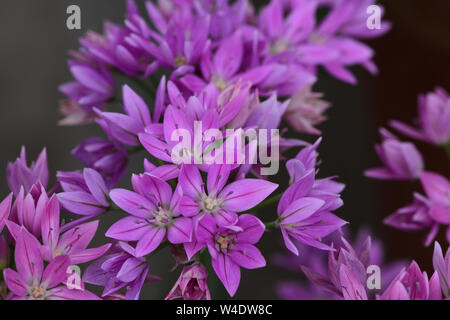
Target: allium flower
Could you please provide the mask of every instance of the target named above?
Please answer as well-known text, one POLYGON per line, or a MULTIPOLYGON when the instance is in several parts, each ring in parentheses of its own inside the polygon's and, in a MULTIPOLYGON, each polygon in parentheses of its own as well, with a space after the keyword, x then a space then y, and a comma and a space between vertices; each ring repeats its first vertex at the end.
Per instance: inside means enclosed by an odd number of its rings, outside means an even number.
POLYGON ((172 300, 181 298, 184 300, 210 300, 211 298, 207 282, 208 273, 205 267, 198 263, 192 264, 194 265, 184 267, 180 276, 173 288, 169 293, 165 300, 172 300))
POLYGON ((82 173, 78 171, 74 172, 58 172, 57 177, 64 192, 58 193, 58 199, 62 206, 69 212, 85 216, 95 216, 105 212, 110 206, 108 199, 109 190, 106 185, 101 175, 93 169, 85 168, 82 173))
POLYGON ((192 237, 192 223, 191 219, 180 215, 186 215, 186 213, 178 209, 180 197, 180 193, 178 189, 173 192, 169 184, 161 179, 149 174, 144 174, 139 176, 133 175, 132 180, 134 192, 123 189, 115 189, 111 191, 110 196, 113 202, 124 211, 132 215, 122 219, 117 222, 107 231, 106 236, 114 239, 126 241, 138 241, 135 254, 137 258, 144 256, 155 250, 161 243, 164 239, 166 235, 169 242, 175 244, 190 242, 192 237))
POLYGON ((212 217, 206 216, 202 219, 199 225, 197 235, 199 241, 206 244, 212 259, 212 265, 217 275, 231 296, 235 294, 239 285, 241 276, 240 271, 240 267, 251 269, 261 268, 266 265, 266 261, 258 249, 254 246, 259 240, 264 232, 265 228, 264 224, 258 219, 252 215, 244 214, 239 217, 238 221, 234 226, 224 227, 218 227, 212 217))
POLYGON ((15 200, 10 217, 10 220, 21 226, 23 226, 36 237, 41 237, 41 225, 48 205, 49 199, 46 190, 38 181, 31 189, 27 195, 22 187, 15 200))
POLYGON ((227 226, 234 225, 238 220, 237 212, 243 212, 252 208, 261 202, 276 189, 278 185, 264 180, 256 179, 244 179, 233 182, 227 185, 227 181, 230 175, 231 165, 212 165, 208 172, 206 190, 199 170, 193 165, 183 165, 180 175, 179 181, 183 194, 180 204, 180 211, 187 216, 195 217, 207 214, 213 217, 217 224, 221 226, 227 226))
POLYGON ((128 244, 123 242, 118 242, 107 255, 91 264, 86 270, 83 276, 83 281, 92 284, 104 287, 102 297, 110 297, 118 293, 122 288, 126 287, 126 292, 124 298, 128 300, 138 300, 140 292, 144 283, 147 279, 149 268, 145 258, 138 258, 135 254, 135 249, 128 244))
POLYGON ((381 300, 441 300, 442 296, 441 289, 437 272, 434 273, 430 280, 428 278, 427 273, 421 271, 417 263, 414 260, 407 269, 401 271, 398 275, 391 283, 384 293, 378 298, 381 300))
POLYGON ((72 60, 69 63, 70 70, 76 81, 69 82, 60 86, 59 90, 72 100, 73 100, 86 111, 92 113, 94 107, 103 108, 108 100, 115 96, 115 82, 110 73, 103 67, 97 67, 85 62, 72 60))
POLYGON ((56 196, 53 196, 47 204, 47 210, 45 211, 41 225, 42 231, 42 238, 43 244, 41 250, 43 258, 50 261, 60 255, 68 255, 71 264, 79 264, 91 261, 103 255, 108 249, 112 245, 108 244, 95 248, 86 249, 92 240, 98 228, 99 221, 94 221, 77 226, 63 233, 60 227, 60 208, 56 196))
POLYGON ((446 178, 438 174, 431 172, 423 171, 420 175, 420 180, 427 197, 425 197, 417 193, 414 194, 414 203, 398 210, 383 221, 389 225, 404 230, 412 230, 431 229, 425 240, 425 245, 428 246, 436 236, 440 225, 447 226, 447 238, 450 243, 450 210, 450 183, 446 178))
POLYGON ((429 233, 424 241, 427 246, 432 242, 438 232, 439 224, 433 220, 430 214, 430 210, 429 201, 424 197, 418 193, 414 193, 414 202, 407 206, 401 208, 384 220, 384 223, 395 228, 408 231, 427 229, 430 229, 429 233))
POLYGON ((375 146, 376 151, 380 159, 385 167, 379 168, 368 169, 364 174, 368 177, 379 179, 405 179, 409 180, 418 178, 420 173, 423 169, 424 165, 422 156, 412 143, 399 141, 396 137, 384 129, 379 130, 383 140, 381 144, 375 146))
POLYGON ((17 271, 8 268, 3 271, 5 281, 8 287, 11 291, 11 299, 30 300, 97 300, 98 297, 84 289, 71 290, 65 285, 60 285, 67 279, 67 269, 70 265, 70 261, 69 257, 65 255, 61 255, 52 260, 44 269, 44 263, 39 248, 39 243, 32 235, 22 228, 16 240, 15 255, 15 263, 17 271))
POLYGON ((445 256, 445 260, 443 254, 442 249, 438 242, 435 242, 434 252, 433 257, 433 265, 438 275, 440 282, 440 286, 445 297, 450 297, 450 249, 447 249, 445 256))
POLYGON ((425 95, 420 95, 418 103, 419 128, 415 128, 398 121, 391 121, 391 126, 400 132, 412 138, 418 139, 436 145, 445 145, 450 142, 450 98, 447 92, 443 88, 438 88, 433 92, 428 93, 425 95))
MULTIPOLYGON (((446 225, 450 225, 450 181, 443 176, 432 172, 427 172, 425 171, 420 174, 420 180, 422 184, 424 190, 429 200, 431 209, 429 213, 432 218, 438 223, 446 225)), ((450 228, 447 232, 447 238, 450 243, 450 228)))
POLYGON ((292 126, 294 130, 304 133, 318 135, 322 133, 317 129, 314 126, 324 122, 327 118, 322 113, 329 108, 330 104, 320 99, 324 96, 320 93, 315 93, 311 91, 311 86, 306 86, 293 95, 284 115, 285 120, 292 126))
POLYGON ((92 168, 104 175, 106 184, 110 189, 123 177, 128 165, 128 155, 126 149, 120 143, 100 138, 94 138, 89 138, 84 141, 72 151, 73 156, 80 160, 82 162, 88 167, 92 168))
POLYGON ((28 167, 26 159, 26 152, 25 147, 22 147, 20 156, 14 163, 8 163, 7 172, 7 178, 8 186, 15 196, 17 196, 22 186, 25 190, 25 192, 29 192, 33 185, 39 182, 45 187, 47 186, 49 175, 47 161, 47 155, 45 147, 36 161, 32 163, 30 167, 28 167))
POLYGON ((104 125, 108 127, 107 133, 114 139, 126 145, 135 146, 139 144, 138 138, 138 134, 144 132, 144 129, 152 123, 150 112, 148 107, 144 100, 129 87, 125 85, 123 88, 123 108, 126 114, 107 112, 98 112, 99 117, 105 122, 104 125))
POLYGON ((241 67, 244 57, 244 43, 240 32, 236 32, 221 42, 214 55, 208 50, 203 56, 200 62, 200 66, 204 80, 196 75, 188 74, 181 79, 181 82, 194 92, 201 92, 209 83, 213 83, 219 90, 223 90, 234 82, 238 81, 249 82, 253 85, 256 86, 267 77, 272 70, 272 65, 263 65, 240 73, 241 67))
POLYGON ((347 223, 330 212, 342 206, 342 201, 339 194, 345 186, 330 179, 315 179, 316 150, 321 140, 319 139, 314 145, 303 149, 297 156, 296 159, 289 160, 286 165, 291 178, 292 185, 286 190, 280 200, 277 211, 278 215, 277 223, 280 227, 287 248, 298 256, 298 250, 290 238, 290 236, 305 244, 325 250, 332 250, 331 247, 321 242, 322 239, 347 223))

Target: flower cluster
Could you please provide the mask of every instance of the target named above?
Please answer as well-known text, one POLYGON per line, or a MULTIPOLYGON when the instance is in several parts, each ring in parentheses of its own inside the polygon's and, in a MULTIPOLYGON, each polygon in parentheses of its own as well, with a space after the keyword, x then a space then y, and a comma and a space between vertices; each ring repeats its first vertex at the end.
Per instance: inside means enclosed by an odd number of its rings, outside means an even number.
MULTIPOLYGON (((382 143, 376 146, 377 154, 385 167, 370 169, 366 171, 366 176, 377 179, 402 180, 412 180, 419 179, 425 194, 413 193, 413 203, 400 209, 385 219, 385 223, 396 228, 404 230, 417 230, 430 229, 425 241, 426 246, 430 245, 436 236, 441 225, 447 228, 446 235, 450 244, 450 181, 442 174, 424 170, 424 158, 412 142, 402 142, 394 135, 385 129, 381 129, 382 143)), ((392 121, 391 126, 401 133, 411 138, 417 139, 443 148, 450 158, 450 96, 442 89, 438 87, 435 91, 419 97, 419 128, 415 128, 397 121, 392 121)))
MULTIPOLYGON (((150 264, 157 252, 169 247, 176 264, 173 271, 182 267, 179 278, 165 299, 211 299, 207 278, 215 273, 231 296, 235 295, 241 281, 241 270, 266 267, 266 259, 257 244, 268 229, 279 230, 288 252, 299 255, 299 245, 328 251, 333 265, 329 281, 310 270, 307 275, 330 288, 338 297, 365 298, 360 270, 369 263, 370 241, 366 242, 359 256, 345 240, 335 243, 326 238, 348 223, 334 213, 344 204, 340 195, 345 186, 333 177, 318 178, 318 149, 322 138, 311 144, 297 138, 289 138, 283 119, 296 132, 317 135, 322 133, 315 127, 327 119, 323 113, 330 105, 311 89, 318 78, 318 69, 323 68, 339 80, 353 84, 357 81, 348 68, 357 64, 376 74, 372 50, 360 40, 382 35, 390 29, 389 23, 382 21, 379 28, 367 29, 367 8, 374 0, 273 0, 258 11, 248 0, 163 0, 145 3, 146 14, 142 15, 134 0, 128 0, 124 25, 106 22, 103 34, 89 32, 80 40, 81 48, 72 54, 68 65, 75 81, 61 85, 60 90, 67 98, 60 104, 64 125, 98 124, 107 137, 89 137, 72 151, 85 167, 73 172, 57 171, 55 187, 47 191, 49 176, 45 149, 32 166, 27 166, 24 148, 19 159, 8 166, 7 179, 12 193, 0 205, 0 232, 6 224, 5 235, 0 237, 0 263, 4 277, 0 284, 2 297, 14 299, 98 299, 84 284, 101 286, 103 299, 138 299, 143 285, 161 278, 150 274, 150 264), (96 248, 88 248, 103 216, 115 211, 123 213, 105 232, 106 244, 96 248), (131 156, 145 152, 143 170, 123 179, 131 156), (288 183, 278 185, 267 171, 269 163, 278 171, 280 159, 290 178, 288 183), (263 222, 257 211, 275 204, 273 221, 263 222), (77 264, 89 263, 82 276, 70 272, 77 264), (60 207, 71 217, 69 222, 60 218, 60 207), (131 188, 119 187, 120 181, 131 182, 131 188), (8 251, 14 252, 15 263, 10 262, 8 251), (288 149, 298 154, 292 158, 287 157, 288 149)), ((437 204, 434 215, 439 217, 448 206, 447 180, 422 171, 422 158, 412 145, 404 145, 388 132, 383 133, 388 142, 378 150, 388 168, 375 171, 375 175, 396 178, 422 178, 431 203, 437 204)), ((437 289, 446 288, 448 259, 436 253, 437 275, 430 280, 424 274, 421 280, 427 293, 419 292, 422 298, 437 298, 437 289)), ((403 280, 419 272, 413 265, 394 280, 406 286, 403 280)), ((431 137, 428 123, 434 123, 434 114, 424 123, 423 136, 431 137)), ((442 145, 444 135, 440 132, 430 138, 442 145)), ((426 106, 444 97, 441 91, 436 98, 425 99, 426 106)))

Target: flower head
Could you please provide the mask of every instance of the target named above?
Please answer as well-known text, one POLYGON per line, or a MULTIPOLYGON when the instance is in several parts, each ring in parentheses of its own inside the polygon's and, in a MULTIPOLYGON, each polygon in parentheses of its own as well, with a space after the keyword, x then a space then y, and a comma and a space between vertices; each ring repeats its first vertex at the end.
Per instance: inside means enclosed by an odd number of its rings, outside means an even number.
POLYGON ((194 265, 184 267, 184 268, 180 276, 175 285, 166 298, 166 300, 172 300, 182 298, 185 300, 210 300, 211 298, 208 286, 206 280, 208 276, 208 272, 204 266, 198 263, 192 264, 194 265))

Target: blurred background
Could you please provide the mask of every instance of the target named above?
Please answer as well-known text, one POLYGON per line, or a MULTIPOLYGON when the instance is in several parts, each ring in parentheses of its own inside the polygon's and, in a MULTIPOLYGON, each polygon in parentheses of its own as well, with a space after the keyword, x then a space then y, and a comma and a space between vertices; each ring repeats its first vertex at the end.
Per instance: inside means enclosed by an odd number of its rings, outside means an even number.
MULTIPOLYGON (((347 186, 343 194, 345 206, 336 213, 351 223, 352 234, 362 226, 369 227, 375 237, 383 240, 389 260, 412 257, 427 270, 431 270, 432 249, 423 247, 422 242, 425 233, 405 233, 383 225, 382 219, 397 209, 411 202, 413 190, 421 191, 420 185, 412 183, 378 181, 366 179, 363 175, 364 170, 379 164, 372 146, 379 141, 378 127, 385 126, 391 118, 409 122, 416 116, 417 94, 431 91, 438 85, 450 91, 450 18, 450 2, 439 0, 386 0, 380 2, 386 8, 386 19, 393 23, 393 30, 385 36, 368 42, 376 52, 375 60, 381 72, 375 77, 360 69, 353 69, 359 80, 358 86, 344 84, 322 72, 315 90, 325 93, 325 98, 333 104, 328 113, 329 120, 321 126, 324 140, 319 150, 322 163, 319 176, 337 175, 347 186)), ((69 152, 86 137, 102 135, 97 126, 81 127, 59 127, 58 101, 63 97, 57 89, 60 84, 71 79, 66 60, 68 51, 79 47, 78 38, 90 29, 100 32, 104 20, 122 23, 124 16, 125 0, 52 0, 42 1, 20 0, 2 0, 0 15, 0 146, 0 197, 4 198, 9 193, 5 176, 7 162, 17 158, 22 145, 26 146, 28 159, 35 159, 43 147, 47 147, 51 174, 57 170, 69 171, 81 168, 81 164, 69 152), (72 4, 80 5, 82 12, 82 30, 69 31, 66 27, 66 8, 72 4)), ((268 269, 249 271, 243 270, 241 286, 235 298, 248 299, 277 299, 273 286, 281 279, 295 279, 295 275, 284 272, 270 263, 271 256, 285 249, 277 232, 264 237, 260 245, 269 263, 268 269)), ((141 298, 152 299, 164 298, 178 275, 168 273, 174 263, 165 251, 151 261, 150 272, 169 280, 145 285, 141 298)), ((449 164, 442 150, 418 143, 425 157, 427 168, 449 174, 449 164)), ((101 235, 117 217, 106 217, 96 240, 98 244, 106 242, 101 235)), ((129 171, 142 172, 142 158, 134 158, 129 171)), ((262 216, 273 217, 275 208, 268 208, 262 216)), ((315 137, 303 137, 312 142, 315 137)), ((122 181, 123 186, 129 185, 129 181, 122 181)))

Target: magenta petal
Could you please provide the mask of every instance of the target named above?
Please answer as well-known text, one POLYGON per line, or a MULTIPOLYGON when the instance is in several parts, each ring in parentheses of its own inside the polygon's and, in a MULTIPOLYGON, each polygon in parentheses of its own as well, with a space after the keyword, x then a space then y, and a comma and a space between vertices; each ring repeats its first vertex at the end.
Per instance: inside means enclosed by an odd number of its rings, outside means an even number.
POLYGON ((179 210, 183 216, 188 217, 192 217, 198 215, 200 211, 199 204, 198 202, 194 201, 191 197, 185 196, 183 196, 179 204, 179 210))
POLYGON ((109 191, 101 175, 93 169, 87 168, 83 170, 83 174, 86 184, 94 198, 104 207, 108 207, 109 205, 106 196, 109 191))
POLYGON ((184 195, 186 195, 196 200, 201 194, 203 190, 203 182, 202 178, 198 169, 195 165, 183 165, 183 166, 180 172, 179 181, 184 195))
POLYGON ((239 216, 234 212, 227 211, 223 210, 220 211, 220 212, 214 215, 214 218, 218 226, 224 227, 233 226, 238 222, 239 216))
POLYGON ((77 290, 71 290, 65 286, 60 286, 58 287, 53 289, 48 292, 51 294, 50 300, 55 300, 102 300, 101 299, 92 293, 88 291, 83 289, 77 290))
POLYGON ((137 193, 124 189, 115 189, 110 192, 110 196, 113 202, 124 211, 129 213, 139 218, 146 219, 151 217, 151 211, 154 210, 155 206, 151 201, 137 193))
POLYGON ((55 195, 49 200, 47 205, 47 209, 43 217, 41 224, 41 230, 43 243, 50 246, 52 248, 56 245, 59 237, 60 227, 60 212, 59 203, 55 195))
POLYGON ((147 105, 142 98, 138 95, 128 86, 124 85, 122 90, 123 94, 124 108, 127 113, 134 119, 139 121, 144 127, 151 123, 151 119, 149 109, 147 105))
POLYGON ((7 286, 11 292, 18 296, 23 297, 27 295, 26 281, 22 278, 21 274, 20 274, 13 270, 9 268, 3 271, 4 280, 5 280, 7 286))
POLYGON ((238 288, 240 281, 241 275, 239 266, 233 262, 231 258, 222 254, 218 254, 216 259, 212 259, 212 265, 217 275, 221 281, 224 285, 230 296, 234 296, 238 288))
POLYGON ((255 179, 244 179, 232 183, 226 186, 222 191, 219 196, 225 201, 223 209, 236 212, 242 212, 252 208, 261 202, 275 190, 279 185, 263 180, 255 179))
POLYGON ((29 283, 35 280, 40 281, 42 276, 43 268, 43 261, 41 255, 40 249, 40 245, 37 239, 29 233, 26 229, 22 228, 18 237, 16 240, 15 259, 17 270, 23 277, 26 282, 29 283))
POLYGON ((0 203, 0 233, 3 229, 5 224, 8 217, 10 213, 12 200, 12 196, 13 194, 12 193, 0 203))
POLYGON ((360 281, 346 265, 342 265, 340 269, 339 278, 340 276, 340 281, 342 288, 342 292, 345 300, 368 300, 367 294, 364 287, 360 281))
POLYGON ((67 255, 62 255, 53 259, 45 269, 43 275, 42 280, 42 284, 47 287, 50 288, 54 287, 64 281, 67 275, 67 269, 70 265, 71 261, 67 255))
POLYGON ((167 230, 155 227, 149 227, 147 231, 142 237, 139 241, 136 248, 136 257, 141 257, 146 255, 157 249, 165 237, 166 231, 167 230))
POLYGON ((263 256, 259 250, 251 244, 243 243, 237 243, 233 248, 231 252, 231 258, 235 263, 244 268, 249 269, 254 269, 261 268, 266 266, 266 262, 263 256))
POLYGON ((239 222, 238 220, 237 226, 241 227, 244 231, 237 233, 237 240, 240 242, 244 241, 251 244, 254 244, 258 242, 262 236, 265 230, 265 226, 261 220, 252 215, 248 214, 244 214, 239 217, 239 222))
POLYGON ((305 197, 297 200, 290 204, 286 209, 280 216, 282 223, 286 225, 293 224, 304 220, 308 218, 316 212, 326 203, 322 200, 314 198, 305 197))
POLYGON ((423 187, 428 197, 432 200, 440 204, 442 204, 448 208, 449 197, 450 189, 450 183, 445 177, 435 173, 431 172, 422 172, 420 175, 420 179, 423 187))
POLYGON ((117 277, 120 281, 128 283, 136 279, 142 272, 146 267, 147 266, 146 262, 141 259, 131 258, 130 258, 125 261, 117 274, 117 277))
POLYGON ((134 189, 140 194, 144 195, 155 204, 165 205, 169 205, 171 200, 172 194, 172 188, 168 183, 161 179, 157 177, 147 173, 139 176, 133 174, 132 180, 134 189))
POLYGON ((290 251, 294 254, 298 256, 299 254, 297 247, 295 245, 289 237, 289 236, 286 231, 283 227, 280 227, 284 241, 285 244, 288 250, 290 251))
POLYGON ((71 229, 66 232, 61 236, 59 241, 58 246, 66 248, 71 251, 82 250, 86 248, 92 240, 97 230, 99 224, 99 220, 85 223, 77 227, 71 229))
POLYGON ((172 163, 171 153, 170 153, 168 144, 160 140, 156 137, 150 134, 146 133, 140 133, 138 136, 141 143, 146 150, 152 155, 157 158, 167 162, 172 163))
POLYGON ((105 244, 105 245, 95 248, 86 249, 73 253, 70 254, 70 259, 72 264, 80 264, 88 262, 96 259, 102 256, 108 251, 111 246, 111 244, 105 244))
POLYGON ((134 217, 127 217, 120 220, 111 226, 105 235, 108 237, 119 240, 128 241, 137 241, 143 237, 148 231, 151 227, 149 225, 147 221, 134 217))
POLYGON ((214 164, 209 167, 207 178, 207 189, 209 194, 215 194, 223 188, 227 181, 230 174, 231 169, 231 165, 221 164, 223 165, 218 164, 214 164))
POLYGON ((101 207, 95 198, 90 194, 86 192, 80 191, 76 191, 72 192, 65 192, 57 194, 58 199, 62 206, 68 211, 76 214, 88 216, 102 214, 105 210, 105 208, 101 207))
POLYGON ((193 224, 191 218, 180 217, 175 219, 175 220, 168 230, 167 235, 169 242, 175 244, 179 244, 189 242, 191 242, 192 238, 192 234, 193 224))

